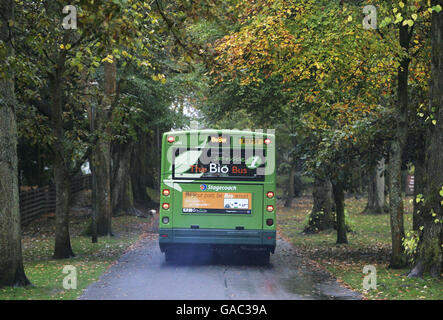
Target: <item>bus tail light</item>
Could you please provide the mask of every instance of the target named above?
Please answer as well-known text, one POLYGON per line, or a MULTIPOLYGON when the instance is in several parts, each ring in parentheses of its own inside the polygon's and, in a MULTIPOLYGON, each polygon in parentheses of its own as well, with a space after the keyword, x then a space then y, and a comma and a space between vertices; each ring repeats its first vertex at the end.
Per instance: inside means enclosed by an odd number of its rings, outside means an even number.
POLYGON ((168 135, 167 140, 169 143, 173 143, 175 141, 175 137, 173 136, 169 136, 168 135))
POLYGON ((169 196, 170 194, 170 190, 168 189, 163 189, 162 194, 165 196, 169 196))
POLYGON ((272 142, 271 139, 267 138, 264 140, 264 142, 267 146, 268 145, 272 142))
POLYGON ((269 198, 273 198, 274 196, 274 192, 270 191, 268 192, 267 193, 267 197, 269 198))
POLYGON ((274 211, 274 206, 270 205, 269 204, 266 208, 267 211, 270 212, 274 211))
POLYGON ((266 222, 267 226, 272 226, 274 222, 273 223, 273 219, 267 219, 266 222))
POLYGON ((170 207, 169 203, 163 203, 162 208, 166 210, 168 210, 170 207))
POLYGON ((163 225, 164 224, 168 224, 169 222, 169 218, 167 217, 163 217, 162 220, 163 225))

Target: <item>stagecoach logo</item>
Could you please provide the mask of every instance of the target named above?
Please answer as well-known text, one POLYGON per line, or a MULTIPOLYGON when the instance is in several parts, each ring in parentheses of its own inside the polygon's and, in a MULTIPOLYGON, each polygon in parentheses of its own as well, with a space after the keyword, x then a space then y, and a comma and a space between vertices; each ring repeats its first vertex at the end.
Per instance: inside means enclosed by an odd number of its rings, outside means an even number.
POLYGON ((201 191, 211 190, 214 191, 236 191, 237 189, 237 187, 235 186, 227 186, 211 185, 201 184, 200 187, 201 191))

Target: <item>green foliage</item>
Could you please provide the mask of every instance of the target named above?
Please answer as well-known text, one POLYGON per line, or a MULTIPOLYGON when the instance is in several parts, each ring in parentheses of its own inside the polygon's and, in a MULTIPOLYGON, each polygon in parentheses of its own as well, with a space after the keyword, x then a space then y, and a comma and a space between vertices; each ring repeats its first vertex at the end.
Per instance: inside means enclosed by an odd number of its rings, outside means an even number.
POLYGON ((181 127, 187 123, 186 117, 176 110, 172 110, 171 106, 176 98, 171 92, 184 89, 175 72, 171 72, 172 54, 165 55, 164 47, 170 44, 169 33, 165 31, 158 14, 148 3, 133 0, 96 2, 79 0, 69 3, 77 7, 78 21, 78 30, 64 30, 62 26, 64 1, 57 0, 49 2, 17 2, 14 40, 16 52, 10 63, 14 66, 14 71, 21 76, 16 79, 18 130, 24 144, 37 144, 45 148, 45 156, 40 158, 50 169, 53 165, 51 160, 55 139, 51 119, 52 107, 54 96, 60 94, 62 99, 63 139, 67 163, 73 168, 77 168, 77 163, 84 161, 84 157, 98 136, 104 136, 106 132, 91 132, 90 108, 100 109, 103 96, 103 61, 117 63, 118 90, 111 123, 111 135, 108 139, 120 142, 136 140, 139 133, 153 131, 152 127, 167 131, 172 127, 181 127), (60 92, 54 92, 54 82, 61 84, 60 92), (172 75, 166 80, 166 74, 172 75))
POLYGON ((374 142, 390 138, 384 136, 384 108, 379 105, 381 95, 386 97, 390 95, 389 89, 395 79, 396 65, 385 53, 392 49, 387 41, 380 42, 379 35, 364 30, 359 22, 348 18, 362 9, 352 5, 339 6, 325 1, 302 1, 298 3, 283 1, 274 2, 262 0, 251 3, 238 4, 239 16, 237 26, 232 28, 230 33, 215 43, 219 63, 212 70, 216 83, 213 87, 220 107, 214 108, 222 113, 239 106, 255 117, 262 115, 259 123, 268 122, 281 131, 283 144, 280 150, 289 150, 281 161, 285 163, 304 157, 305 170, 318 175, 331 174, 333 178, 348 182, 353 161, 369 166, 378 161, 385 144, 374 142), (259 97, 254 101, 251 97, 256 97, 257 91, 273 98, 268 100, 259 97), (242 100, 242 94, 249 98, 242 100))
POLYGON ((413 262, 415 258, 417 251, 419 240, 419 233, 415 231, 411 231, 406 233, 406 236, 402 241, 406 253, 411 262, 413 262))

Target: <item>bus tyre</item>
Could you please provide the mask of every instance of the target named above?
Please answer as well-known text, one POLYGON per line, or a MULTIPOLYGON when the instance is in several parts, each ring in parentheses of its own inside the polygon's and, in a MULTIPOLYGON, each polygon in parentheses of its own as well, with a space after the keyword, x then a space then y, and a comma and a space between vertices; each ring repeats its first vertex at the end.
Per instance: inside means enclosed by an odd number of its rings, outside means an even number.
POLYGON ((166 250, 165 253, 165 262, 169 262, 173 261, 173 251, 171 250, 166 250))
POLYGON ((259 255, 258 260, 259 260, 261 264, 268 265, 270 262, 270 251, 263 251, 265 252, 261 252, 257 255, 259 255))

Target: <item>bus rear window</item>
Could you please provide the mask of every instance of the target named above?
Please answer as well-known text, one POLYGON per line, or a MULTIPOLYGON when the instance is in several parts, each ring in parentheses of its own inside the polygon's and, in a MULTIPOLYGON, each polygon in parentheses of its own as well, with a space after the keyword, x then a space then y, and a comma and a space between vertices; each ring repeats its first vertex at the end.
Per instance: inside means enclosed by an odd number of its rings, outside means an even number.
POLYGON ((173 179, 213 180, 223 180, 264 181, 266 150, 262 149, 232 149, 228 148, 224 149, 214 148, 178 148, 173 151, 173 179))

